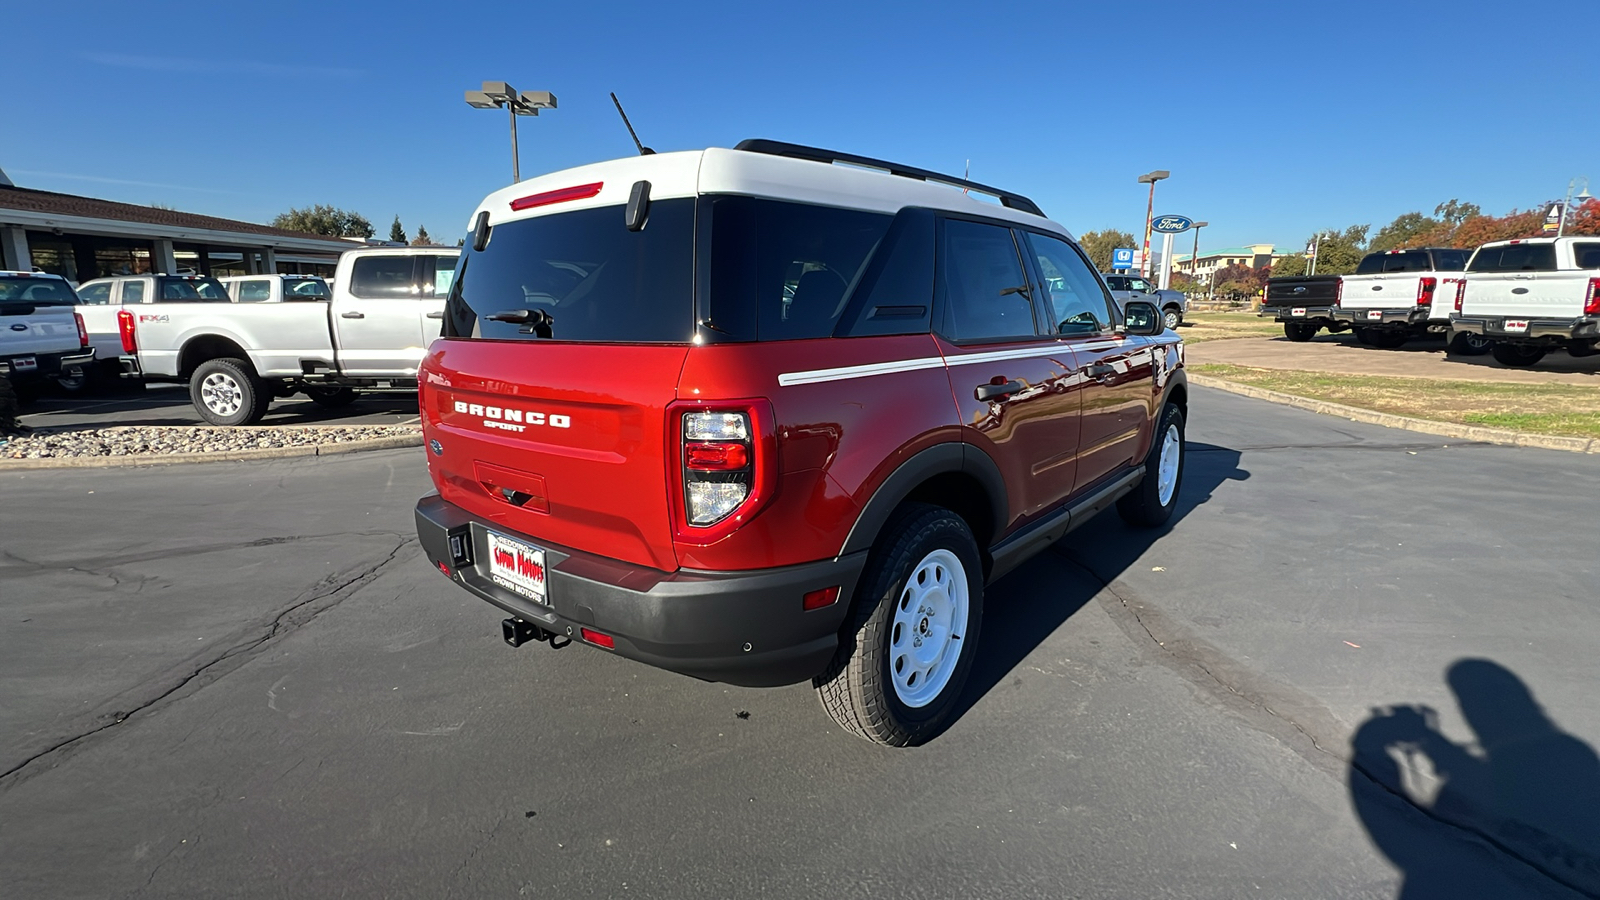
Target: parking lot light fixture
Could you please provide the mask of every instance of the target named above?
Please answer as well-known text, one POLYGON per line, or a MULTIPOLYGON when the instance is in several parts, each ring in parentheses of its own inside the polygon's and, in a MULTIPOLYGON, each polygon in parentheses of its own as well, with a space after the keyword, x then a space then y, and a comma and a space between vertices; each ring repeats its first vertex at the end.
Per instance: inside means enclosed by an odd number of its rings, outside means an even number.
POLYGON ((1198 237, 1200 229, 1209 225, 1209 223, 1204 221, 1197 221, 1193 223, 1194 239, 1193 250, 1191 256, 1191 264, 1190 271, 1191 279, 1198 278, 1198 237))
POLYGON ((1593 198, 1589 191, 1589 179, 1585 176, 1579 176, 1570 180, 1565 200, 1562 203, 1556 237, 1564 236, 1564 228, 1570 209, 1571 200, 1576 199, 1582 204, 1593 198), (1580 193, 1574 199, 1573 190, 1581 180, 1584 186, 1580 193))
POLYGON ((513 182, 520 182, 518 139, 516 117, 521 116, 537 116, 540 109, 553 109, 557 107, 557 99, 553 93, 546 91, 529 91, 519 92, 505 81, 484 81, 481 90, 465 91, 464 100, 471 107, 482 109, 503 107, 507 109, 510 127, 513 162, 513 182))
POLYGON ((1146 183, 1150 185, 1146 219, 1143 242, 1143 256, 1141 262, 1141 275, 1147 279, 1150 274, 1150 241, 1153 216, 1153 197, 1156 182, 1170 177, 1170 172, 1166 170, 1154 170, 1138 177, 1138 183, 1146 183))

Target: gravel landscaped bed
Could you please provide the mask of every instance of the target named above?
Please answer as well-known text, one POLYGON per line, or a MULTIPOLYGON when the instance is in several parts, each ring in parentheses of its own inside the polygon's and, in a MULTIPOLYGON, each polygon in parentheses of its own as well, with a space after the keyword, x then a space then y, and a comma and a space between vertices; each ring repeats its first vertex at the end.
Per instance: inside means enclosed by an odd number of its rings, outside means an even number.
POLYGON ((360 425, 352 426, 205 427, 179 426, 128 426, 53 432, 39 432, 0 443, 0 459, 28 459, 143 456, 232 452, 253 450, 338 444, 381 438, 415 436, 420 432, 417 425, 360 425))

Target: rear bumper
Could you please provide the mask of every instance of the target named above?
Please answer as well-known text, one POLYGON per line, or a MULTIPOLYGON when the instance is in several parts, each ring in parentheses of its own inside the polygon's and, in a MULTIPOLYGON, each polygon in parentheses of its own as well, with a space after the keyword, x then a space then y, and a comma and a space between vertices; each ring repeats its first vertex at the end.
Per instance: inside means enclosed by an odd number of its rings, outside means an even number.
POLYGON ((1425 326, 1429 323, 1430 307, 1409 306, 1397 308, 1339 308, 1338 315, 1342 320, 1347 321, 1353 326, 1366 327, 1401 326, 1425 326))
POLYGON ((839 630, 866 560, 866 552, 794 566, 745 572, 680 571, 668 573, 554 545, 480 519, 433 494, 419 500, 414 514, 421 546, 433 565, 448 565, 453 582, 512 616, 579 641, 584 626, 614 638, 615 654, 697 678, 749 686, 773 686, 802 682, 823 671, 837 650, 839 630), (547 607, 497 585, 488 575, 488 529, 546 550, 547 607), (821 610, 803 611, 804 593, 839 585, 839 601, 821 610), (451 557, 450 536, 465 536, 472 560, 463 562, 451 557))
POLYGON ((14 380, 26 380, 33 377, 56 377, 90 365, 94 359, 94 349, 60 353, 24 354, 16 356, 0 358, 0 375, 4 375, 14 380), (35 365, 25 369, 19 367, 19 360, 33 358, 35 365))
POLYGON ((1307 322, 1321 319, 1335 321, 1339 321, 1339 307, 1323 306, 1271 306, 1261 308, 1258 314, 1261 317, 1270 317, 1282 322, 1307 322))
POLYGON ((1554 344, 1573 341, 1592 342, 1600 339, 1600 317, 1583 317, 1572 319, 1521 319, 1505 316, 1458 316, 1451 316, 1451 331, 1479 334, 1494 340, 1514 342, 1554 344), (1507 320, 1527 322, 1526 330, 1506 330, 1507 320))

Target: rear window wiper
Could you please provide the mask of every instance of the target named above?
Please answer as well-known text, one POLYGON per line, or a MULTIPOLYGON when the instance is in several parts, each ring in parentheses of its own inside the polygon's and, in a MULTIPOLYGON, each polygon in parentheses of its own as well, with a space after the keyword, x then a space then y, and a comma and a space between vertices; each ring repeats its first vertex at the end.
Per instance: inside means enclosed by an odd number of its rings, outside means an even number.
POLYGON ((487 320, 521 325, 518 332, 532 334, 545 339, 553 336, 554 317, 544 310, 515 309, 517 310, 504 310, 484 316, 487 320))

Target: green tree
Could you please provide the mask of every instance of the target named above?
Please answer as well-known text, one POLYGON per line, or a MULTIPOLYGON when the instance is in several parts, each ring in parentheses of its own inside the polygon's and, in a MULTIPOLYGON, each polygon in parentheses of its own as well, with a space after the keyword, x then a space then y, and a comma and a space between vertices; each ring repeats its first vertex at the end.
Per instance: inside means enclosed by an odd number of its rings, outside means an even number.
POLYGON ((1423 239, 1435 233, 1441 224, 1439 220, 1427 217, 1418 211, 1404 213, 1378 231, 1367 247, 1367 252, 1373 252, 1425 245, 1423 239))
POLYGON ((1365 245, 1370 225, 1352 225, 1342 231, 1331 229, 1321 232, 1311 240, 1306 241, 1309 246, 1314 241, 1318 243, 1315 271, 1320 275, 1335 275, 1352 274, 1367 251, 1365 245))
POLYGON ((1434 214, 1437 218, 1453 227, 1458 226, 1467 219, 1482 215, 1481 209, 1478 205, 1470 203, 1462 203, 1454 198, 1438 205, 1434 210, 1434 214))
POLYGON ((398 215, 396 215, 390 229, 389 240, 395 242, 404 243, 408 243, 408 238, 398 215))
POLYGON ((1275 278, 1301 276, 1306 275, 1307 265, 1307 259, 1304 253, 1298 253, 1281 257, 1274 261, 1270 270, 1270 276, 1275 278))
POLYGON ((1132 234, 1113 229, 1087 232, 1079 236, 1079 243, 1095 267, 1102 272, 1110 272, 1112 265, 1112 250, 1119 248, 1135 248, 1139 246, 1132 234))
POLYGON ((411 243, 417 246, 431 245, 433 242, 431 237, 426 230, 425 226, 419 225, 416 236, 411 243))
POLYGON ((288 212, 276 216, 270 223, 273 228, 337 237, 371 238, 375 231, 369 221, 357 213, 346 211, 327 205, 318 204, 304 209, 291 208, 288 212))

